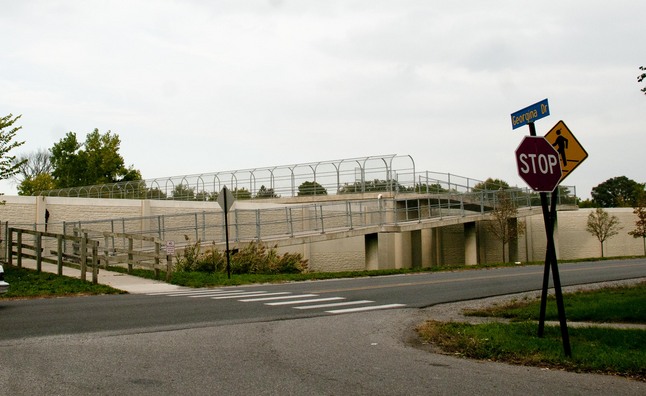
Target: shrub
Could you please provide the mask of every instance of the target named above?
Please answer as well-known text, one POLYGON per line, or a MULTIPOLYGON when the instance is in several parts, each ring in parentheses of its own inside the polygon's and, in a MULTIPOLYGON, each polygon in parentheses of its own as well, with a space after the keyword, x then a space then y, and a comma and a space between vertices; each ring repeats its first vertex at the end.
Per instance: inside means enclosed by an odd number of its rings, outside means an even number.
MULTIPOLYGON (((280 256, 276 250, 276 246, 269 248, 263 243, 253 242, 248 245, 230 257, 231 272, 235 274, 272 274, 287 273, 292 274, 305 272, 307 268, 307 262, 299 253, 286 253, 280 256)), ((177 255, 176 271, 189 272, 226 272, 226 253, 216 249, 214 245, 205 252, 201 254, 201 244, 199 240, 193 244, 189 244, 181 255, 177 255)))

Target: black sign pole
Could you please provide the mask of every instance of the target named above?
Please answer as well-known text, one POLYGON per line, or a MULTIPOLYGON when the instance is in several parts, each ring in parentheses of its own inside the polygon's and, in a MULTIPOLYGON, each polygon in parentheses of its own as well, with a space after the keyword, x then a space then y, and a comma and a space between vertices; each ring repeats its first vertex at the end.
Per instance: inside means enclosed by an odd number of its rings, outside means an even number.
POLYGON ((563 298, 560 277, 558 267, 554 240, 553 236, 554 228, 557 219, 556 214, 556 207, 558 195, 558 186, 557 186, 551 197, 550 224, 552 239, 551 263, 555 293, 558 311, 559 320, 564 350, 566 356, 571 357, 572 355, 567 324, 563 298))
POLYGON ((539 318, 538 337, 542 338, 544 334, 544 328, 546 312, 546 307, 548 294, 549 280, 551 261, 552 263, 550 251, 551 251, 549 234, 553 236, 553 227, 551 234, 548 230, 548 226, 551 222, 547 209, 547 200, 546 193, 540 193, 541 203, 543 211, 544 222, 546 230, 546 234, 548 235, 548 242, 544 265, 544 271, 539 318))
POLYGON ((224 202, 224 206, 225 228, 226 250, 226 256, 227 276, 229 280, 231 278, 230 263, 229 235, 228 216, 227 194, 228 192, 226 185, 222 190, 224 202))
MULTIPOLYGON (((560 277, 558 269, 554 236, 554 227, 557 217, 556 207, 558 195, 558 185, 551 194, 551 208, 548 206, 547 193, 543 192, 539 193, 541 201, 547 240, 547 244, 541 300, 540 311, 538 336, 543 337, 549 278, 550 266, 553 274, 554 285, 563 345, 566 356, 571 357, 571 350, 561 287, 560 277)), ((536 129, 533 122, 528 124, 531 136, 536 136, 536 129)))

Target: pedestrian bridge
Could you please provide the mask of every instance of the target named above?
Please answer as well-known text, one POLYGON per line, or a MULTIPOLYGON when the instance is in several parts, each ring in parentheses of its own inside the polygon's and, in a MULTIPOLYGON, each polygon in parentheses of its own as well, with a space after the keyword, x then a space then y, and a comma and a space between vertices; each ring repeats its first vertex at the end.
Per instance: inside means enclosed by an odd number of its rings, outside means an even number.
MULTIPOLYGON (((170 213, 115 219, 68 221, 62 225, 64 235, 81 229, 100 241, 105 252, 122 249, 126 239, 115 237, 105 238, 104 233, 127 233, 153 236, 162 240, 174 240, 180 249, 183 244, 201 241, 223 249, 225 242, 224 213, 213 205, 222 187, 227 186, 237 198, 228 218, 230 240, 236 247, 254 241, 262 241, 286 250, 298 250, 312 262, 337 259, 343 246, 353 253, 347 259, 367 268, 381 268, 394 262, 396 266, 424 266, 445 261, 440 253, 450 241, 439 232, 451 226, 464 224, 462 255, 465 264, 481 262, 478 241, 484 235, 479 226, 484 220, 489 220, 500 206, 501 198, 506 196, 518 213, 505 215, 512 218, 540 214, 539 195, 527 189, 512 188, 500 191, 500 186, 487 184, 479 180, 450 174, 417 170, 412 156, 392 154, 339 160, 153 179, 42 192, 43 197, 66 197, 141 200, 143 208, 152 200, 175 201, 202 201, 209 210, 188 213, 180 210, 170 213)), ((571 207, 575 204, 575 189, 560 186, 557 190, 560 208, 571 207)), ((509 249, 513 259, 513 240, 509 249)))
MULTIPOLYGON (((316 254, 311 255, 307 252, 326 250, 332 256, 344 249, 340 246, 353 240, 355 255, 363 256, 362 266, 367 269, 386 268, 394 264, 399 267, 429 266, 433 264, 444 264, 440 253, 445 242, 439 229, 450 226, 463 225, 464 261, 467 265, 479 263, 478 224, 495 216, 501 205, 512 204, 518 212, 507 221, 516 222, 516 218, 541 214, 539 195, 526 190, 512 189, 504 191, 482 191, 466 193, 408 194, 374 193, 363 194, 252 201, 236 201, 229 214, 229 238, 233 247, 238 248, 248 243, 260 241, 287 251, 301 252, 317 268, 325 269, 324 263, 316 263, 316 254)), ((178 249, 187 244, 201 241, 203 246, 212 245, 224 251, 226 241, 223 210, 192 212, 144 217, 75 222, 65 226, 69 229, 81 229, 95 239, 102 241, 102 249, 107 251, 124 249, 123 240, 118 237, 106 238, 104 232, 129 232, 175 241, 178 249)), ((572 208, 573 197, 567 194, 560 197, 562 208, 572 208)))

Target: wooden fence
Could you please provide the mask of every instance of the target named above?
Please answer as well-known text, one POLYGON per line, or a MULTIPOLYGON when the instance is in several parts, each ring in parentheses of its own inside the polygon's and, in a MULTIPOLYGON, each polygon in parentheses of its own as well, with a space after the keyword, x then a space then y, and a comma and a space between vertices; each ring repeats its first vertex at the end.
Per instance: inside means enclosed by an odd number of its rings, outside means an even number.
POLYGON ((103 254, 101 257, 101 265, 107 268, 108 265, 127 264, 129 274, 133 271, 134 266, 146 267, 152 269, 155 273, 155 277, 159 278, 161 269, 166 270, 166 281, 170 280, 172 269, 172 256, 167 254, 162 247, 166 242, 156 237, 134 234, 103 232, 104 244, 103 254), (112 249, 108 246, 116 246, 109 241, 116 239, 125 239, 127 245, 123 248, 113 247, 112 249))
POLYGON ((57 264, 57 275, 63 275, 63 265, 81 268, 81 280, 87 280, 87 271, 89 266, 92 271, 92 281, 95 285, 98 281, 99 252, 99 242, 89 239, 87 235, 79 236, 72 236, 40 231, 27 230, 15 228, 8 228, 7 236, 7 263, 13 266, 13 259, 15 255, 17 267, 22 268, 22 258, 35 259, 37 272, 41 272, 43 262, 57 264), (70 242, 76 247, 74 253, 66 253, 64 247, 65 242, 70 242), (32 238, 25 238, 26 234, 32 238), (49 251, 45 249, 52 247, 49 251))
POLYGON ((87 280, 87 272, 89 268, 92 272, 92 283, 98 283, 98 274, 100 266, 106 269, 110 266, 127 265, 128 273, 132 273, 135 266, 149 268, 153 270, 158 279, 162 269, 166 270, 166 280, 170 279, 172 272, 172 256, 167 255, 162 245, 166 243, 158 238, 140 235, 104 232, 105 248, 100 252, 100 242, 89 237, 86 231, 75 229, 73 235, 69 235, 7 227, 6 238, 7 254, 6 261, 8 265, 13 265, 14 256, 18 267, 22 267, 23 258, 36 260, 36 272, 41 272, 43 262, 57 265, 57 275, 63 275, 63 266, 69 266, 81 269, 81 280, 87 280), (126 240, 126 248, 116 248, 108 249, 110 238, 122 238, 126 240), (73 249, 65 249, 68 243, 72 245, 73 249))

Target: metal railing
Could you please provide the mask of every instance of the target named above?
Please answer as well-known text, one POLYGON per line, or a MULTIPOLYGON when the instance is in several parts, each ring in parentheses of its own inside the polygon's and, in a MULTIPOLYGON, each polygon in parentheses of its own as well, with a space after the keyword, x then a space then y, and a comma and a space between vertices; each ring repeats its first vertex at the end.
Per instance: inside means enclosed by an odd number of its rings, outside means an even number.
MULTIPOLYGON (((501 190, 489 190, 460 192, 454 187, 438 193, 414 193, 387 198, 379 198, 347 200, 333 200, 304 204, 290 204, 254 209, 233 208, 229 213, 229 231, 231 240, 238 243, 257 241, 273 242, 278 240, 284 245, 302 243, 299 237, 352 231, 370 233, 378 232, 384 226, 429 222, 450 217, 460 217, 459 222, 469 221, 469 216, 485 215, 497 206, 501 190)), ((3 253, 11 259, 15 238, 12 229, 21 228, 20 245, 25 246, 40 246, 42 251, 55 251, 63 257, 78 255, 80 237, 93 241, 100 250, 102 263, 117 262, 132 265, 151 265, 156 271, 163 268, 163 262, 170 260, 161 249, 165 241, 175 241, 180 252, 184 245, 199 241, 221 245, 225 243, 224 213, 219 210, 187 213, 101 220, 49 223, 49 233, 37 231, 44 228, 44 224, 4 224, 2 231, 5 239, 3 253), (41 248, 49 236, 49 244, 57 247, 41 248), (58 233, 64 236, 61 240, 51 239, 58 233)), ((534 207, 540 206, 540 195, 525 189, 508 189, 503 191, 517 208, 534 207)), ((575 205, 576 199, 568 187, 560 187, 557 191, 559 205, 575 205)))
MULTIPOLYGON (((282 206, 253 209, 233 208, 229 215, 229 230, 231 241, 238 242, 282 240, 315 234, 339 232, 364 228, 441 219, 452 216, 463 217, 486 214, 496 207, 499 191, 480 191, 463 193, 451 191, 435 194, 413 194, 391 198, 374 198, 370 199, 320 202, 304 204, 286 204, 282 206)), ((59 224, 50 224, 50 228, 60 227, 62 232, 67 235, 75 229, 83 229, 93 239, 100 240, 104 249, 118 250, 128 248, 126 234, 153 237, 161 241, 174 240, 179 246, 190 241, 210 241, 217 243, 225 243, 224 214, 221 210, 179 214, 87 221, 70 222, 59 224), (110 238, 104 237, 104 233, 110 233, 110 238)), ((540 206, 540 196, 525 189, 507 189, 506 192, 517 208, 540 206)), ((558 201, 560 205, 575 204, 575 199, 568 189, 561 188, 558 201)), ((153 249, 153 244, 139 240, 139 247, 153 249)))

